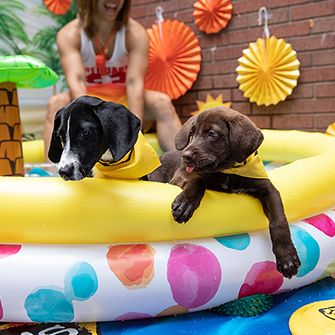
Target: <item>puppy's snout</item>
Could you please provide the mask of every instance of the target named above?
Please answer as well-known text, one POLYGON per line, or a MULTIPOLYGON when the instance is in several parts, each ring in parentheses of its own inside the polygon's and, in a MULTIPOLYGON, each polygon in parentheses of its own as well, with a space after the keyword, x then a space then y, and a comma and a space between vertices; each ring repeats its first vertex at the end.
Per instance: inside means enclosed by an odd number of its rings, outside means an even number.
POLYGON ((60 168, 59 169, 59 174, 63 179, 68 180, 73 179, 74 171, 74 166, 70 164, 68 164, 60 168))
POLYGON ((182 154, 182 157, 185 163, 189 163, 193 161, 194 159, 195 154, 193 150, 184 150, 182 154))

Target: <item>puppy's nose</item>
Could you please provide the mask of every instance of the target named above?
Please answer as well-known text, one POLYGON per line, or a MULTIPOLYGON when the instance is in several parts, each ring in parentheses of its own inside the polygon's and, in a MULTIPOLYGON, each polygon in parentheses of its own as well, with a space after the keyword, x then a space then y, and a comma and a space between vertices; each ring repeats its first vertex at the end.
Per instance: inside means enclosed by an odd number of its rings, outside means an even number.
POLYGON ((63 179, 68 180, 73 176, 74 172, 74 166, 69 164, 62 167, 58 170, 59 174, 63 179))
POLYGON ((182 157, 185 163, 187 163, 191 162, 194 158, 194 152, 190 150, 185 150, 184 152, 183 150, 182 157))

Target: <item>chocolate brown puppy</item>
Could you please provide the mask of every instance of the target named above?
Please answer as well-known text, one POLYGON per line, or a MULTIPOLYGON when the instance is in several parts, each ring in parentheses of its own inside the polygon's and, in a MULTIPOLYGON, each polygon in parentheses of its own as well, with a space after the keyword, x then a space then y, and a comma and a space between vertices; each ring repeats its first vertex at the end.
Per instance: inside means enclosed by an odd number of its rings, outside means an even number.
POLYGON ((285 277, 290 278, 296 274, 301 264, 296 250, 292 241, 280 194, 269 179, 257 151, 263 140, 262 132, 254 124, 251 120, 242 114, 226 107, 216 107, 208 110, 196 116, 190 118, 183 126, 176 137, 176 151, 166 153, 161 158, 162 165, 149 176, 149 180, 170 183, 181 187, 182 191, 172 203, 172 213, 175 220, 180 223, 187 222, 198 207, 207 189, 228 193, 244 193, 256 198, 261 202, 264 212, 268 219, 273 252, 276 258, 277 268, 285 277))

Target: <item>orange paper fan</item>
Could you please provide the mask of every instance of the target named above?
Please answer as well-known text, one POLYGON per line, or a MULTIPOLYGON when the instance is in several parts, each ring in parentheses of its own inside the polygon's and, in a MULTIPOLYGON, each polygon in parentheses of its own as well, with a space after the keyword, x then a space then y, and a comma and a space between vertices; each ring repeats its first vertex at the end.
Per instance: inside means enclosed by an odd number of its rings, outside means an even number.
POLYGON ((232 5, 231 0, 199 0, 194 3, 195 9, 193 13, 194 18, 197 25, 200 31, 203 31, 209 34, 217 33, 222 29, 226 27, 228 23, 232 16, 232 5))
POLYGON ((145 88, 166 93, 172 99, 176 99, 185 93, 194 83, 200 70, 201 56, 201 51, 198 40, 193 31, 182 22, 175 20, 168 20, 161 23, 161 30, 158 24, 154 24, 147 32, 149 36, 149 53, 148 68, 145 80, 145 88))
POLYGON ((47 7, 49 11, 57 15, 63 15, 67 13, 70 8, 71 4, 71 0, 44 0, 44 3, 46 7, 47 7))

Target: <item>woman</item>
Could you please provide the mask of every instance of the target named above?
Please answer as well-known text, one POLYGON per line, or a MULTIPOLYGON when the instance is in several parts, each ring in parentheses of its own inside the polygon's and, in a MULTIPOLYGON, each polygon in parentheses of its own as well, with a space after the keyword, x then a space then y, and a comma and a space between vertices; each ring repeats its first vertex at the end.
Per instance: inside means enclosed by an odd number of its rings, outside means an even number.
POLYGON ((142 120, 143 129, 149 121, 156 121, 157 134, 161 146, 164 151, 173 150, 175 135, 180 128, 181 124, 170 98, 164 93, 144 89, 144 77, 146 72, 148 59, 148 37, 143 26, 129 16, 131 0, 77 0, 78 12, 78 17, 62 28, 57 35, 57 44, 63 69, 69 88, 69 92, 56 94, 49 101, 44 134, 46 151, 48 150, 52 131, 54 116, 57 111, 72 100, 82 95, 87 94, 95 95, 106 100, 115 100, 115 94, 122 95, 122 86, 127 97, 128 108, 142 120))

